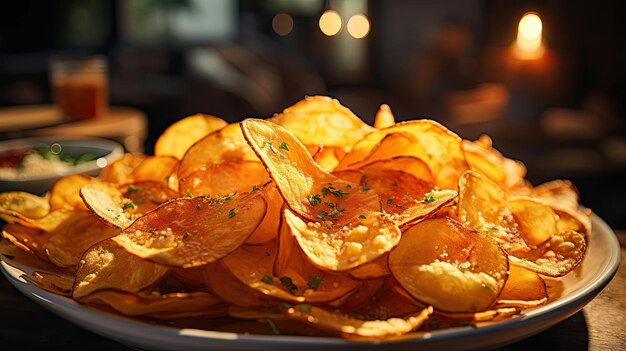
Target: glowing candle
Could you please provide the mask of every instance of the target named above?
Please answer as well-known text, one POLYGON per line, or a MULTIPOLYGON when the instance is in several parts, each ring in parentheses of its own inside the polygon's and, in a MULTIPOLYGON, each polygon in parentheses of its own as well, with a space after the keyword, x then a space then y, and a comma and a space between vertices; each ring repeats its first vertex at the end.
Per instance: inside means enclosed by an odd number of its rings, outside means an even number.
POLYGON ((535 60, 543 57, 545 50, 542 41, 542 22, 539 16, 535 13, 526 13, 519 22, 517 38, 513 48, 514 53, 517 58, 523 60, 535 60))

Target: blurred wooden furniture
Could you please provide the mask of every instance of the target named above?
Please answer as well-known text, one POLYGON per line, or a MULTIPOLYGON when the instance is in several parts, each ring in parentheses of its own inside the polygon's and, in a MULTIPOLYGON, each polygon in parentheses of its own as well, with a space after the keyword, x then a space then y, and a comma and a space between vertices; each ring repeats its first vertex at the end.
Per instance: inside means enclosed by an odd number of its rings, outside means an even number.
POLYGON ((58 108, 53 105, 39 105, 37 106, 24 106, 4 108, 0 108, 0 139, 11 139, 25 137, 52 136, 79 136, 100 137, 118 141, 130 152, 144 152, 144 144, 147 134, 147 117, 142 111, 127 107, 110 106, 106 115, 96 118, 77 121, 69 121, 65 120, 58 108))

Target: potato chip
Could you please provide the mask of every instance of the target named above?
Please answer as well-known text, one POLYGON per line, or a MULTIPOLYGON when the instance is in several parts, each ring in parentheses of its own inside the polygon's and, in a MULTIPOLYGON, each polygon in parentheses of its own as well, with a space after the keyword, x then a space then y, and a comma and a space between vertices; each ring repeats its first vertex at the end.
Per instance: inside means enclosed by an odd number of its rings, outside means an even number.
POLYGON ((112 237, 117 234, 117 230, 104 224, 95 217, 89 211, 83 210, 77 210, 71 215, 71 220, 67 220, 61 224, 51 232, 49 238, 46 242, 43 247, 50 261, 60 267, 75 267, 78 263, 83 255, 90 247, 99 242, 112 237))
POLYGON ((496 302, 495 306, 499 308, 506 307, 511 307, 526 308, 535 307, 544 304, 548 301, 548 295, 546 285, 544 281, 540 276, 533 272, 524 268, 513 265, 509 266, 509 276, 501 293, 496 302))
POLYGON ((533 189, 533 194, 545 201, 549 204, 568 208, 574 210, 578 210, 579 204, 578 205, 579 199, 578 192, 575 186, 570 181, 564 180, 555 180, 539 185, 533 189))
POLYGON ((48 261, 48 258, 43 247, 49 238, 51 234, 40 229, 28 227, 17 224, 6 224, 2 230, 2 237, 10 241, 13 245, 30 254, 35 254, 42 259, 48 261))
POLYGON ((479 172, 485 175, 498 184, 506 188, 513 188, 520 185, 523 181, 526 172, 525 167, 518 162, 506 158, 492 147, 492 140, 486 135, 482 135, 479 139, 475 141, 463 140, 463 150, 470 168, 479 172))
POLYGON ((216 261, 233 251, 248 239, 261 222, 266 212, 266 202, 259 190, 248 193, 219 199, 197 198, 182 198, 173 200, 142 216, 117 236, 112 239, 133 254, 160 264, 183 267, 193 267, 216 261))
POLYGON ((494 240, 464 227, 458 222, 448 218, 439 218, 422 221, 405 232, 399 244, 389 255, 389 267, 393 275, 404 288, 415 298, 440 310, 452 312, 477 312, 487 308, 493 304, 503 287, 508 274, 508 261, 505 254, 494 240))
POLYGON ((340 104, 337 100, 322 96, 309 96, 294 105, 287 108, 281 113, 273 116, 270 121, 280 125, 289 131, 304 144, 320 144, 326 146, 350 147, 374 129, 366 124, 348 109, 340 104))
POLYGON ((381 104, 376 114, 375 118, 374 127, 378 129, 383 129, 395 125, 395 118, 392 112, 390 107, 386 104, 381 104))
POLYGON ((158 281, 168 272, 168 268, 142 259, 129 253, 109 238, 93 246, 84 254, 76 268, 76 277, 73 289, 73 299, 81 299, 98 290, 113 289, 132 293, 136 293, 158 281))
POLYGON ((323 302, 333 300, 348 293, 357 287, 358 282, 352 280, 347 277, 325 272, 314 268, 304 260, 298 260, 294 255, 290 257, 296 258, 293 266, 280 272, 281 276, 273 276, 273 266, 276 255, 276 242, 270 242, 260 246, 242 246, 229 255, 222 259, 223 265, 237 277, 240 281, 265 295, 285 301, 296 302, 323 302))
POLYGON ((215 116, 200 114, 194 114, 178 121, 169 126, 159 137, 156 142, 154 152, 155 156, 170 156, 175 158, 181 160, 188 149, 195 143, 208 134, 222 128, 227 125, 227 122, 215 116))
POLYGON ((354 278, 358 280, 365 280, 378 279, 389 276, 391 273, 389 270, 387 262, 388 260, 388 254, 385 254, 370 262, 368 262, 350 270, 346 272, 354 278))
POLYGON ((26 192, 7 192, 3 193, 0 193, 0 217, 6 221, 11 223, 12 221, 6 218, 12 218, 16 217, 32 219, 41 218, 47 215, 50 211, 50 206, 48 201, 46 198, 37 196, 26 192))
POLYGON ((106 224, 115 228, 119 228, 123 229, 129 226, 138 218, 143 214, 152 210, 161 204, 173 198, 177 195, 174 191, 170 189, 162 182, 154 182, 149 181, 145 182, 135 183, 124 185, 117 185, 109 183, 99 182, 90 184, 80 189, 80 195, 89 210, 93 213, 106 224))
POLYGON ((517 253, 513 256, 509 256, 511 264, 522 267, 540 274, 552 277, 559 277, 564 275, 576 268, 583 258, 586 250, 586 240, 584 234, 574 231, 567 231, 554 235, 547 241, 533 250, 523 253, 517 253))
POLYGON ((356 336, 372 338, 379 338, 388 336, 405 334, 418 328, 427 320, 432 312, 432 308, 426 308, 418 313, 412 314, 402 318, 391 318, 384 320, 373 320, 369 321, 357 319, 343 314, 330 312, 320 308, 308 305, 297 305, 286 310, 285 314, 288 318, 307 323, 330 332, 344 336, 356 336))
POLYGON ((127 180, 123 183, 133 183, 149 181, 156 182, 163 182, 171 176, 176 173, 179 162, 175 157, 169 157, 149 156, 142 160, 132 171, 129 175, 127 180))
POLYGON ((93 182, 93 178, 83 175, 75 174, 73 175, 65 176, 56 181, 49 192, 49 201, 51 210, 63 209, 74 210, 72 209, 83 210, 87 210, 79 194, 80 189, 84 186, 93 182))
POLYGON ((231 317, 243 319, 253 319, 257 320, 266 319, 272 319, 273 321, 285 319, 281 310, 275 306, 267 305, 262 306, 248 307, 233 306, 229 306, 228 313, 231 317))
POLYGON ((591 226, 590 211, 581 210, 574 210, 568 207, 563 207, 556 205, 551 205, 558 217, 557 227, 558 225, 558 232, 563 232, 571 230, 579 232, 583 234, 587 237, 591 234, 591 226))
POLYGON ((103 168, 99 176, 100 180, 113 183, 127 183, 132 181, 130 176, 132 172, 147 156, 135 153, 126 153, 120 158, 103 168))
POLYGON ((484 175, 474 171, 466 171, 459 180, 458 216, 460 221, 468 227, 482 232, 496 239, 508 253, 530 250, 528 245, 517 228, 515 219, 508 205, 508 196, 502 188, 484 175))
POLYGON ((312 155, 313 159, 320 167, 329 172, 331 172, 335 169, 339 162, 340 157, 338 155, 339 148, 335 147, 321 147, 317 152, 312 155))
POLYGON ((44 272, 38 272, 33 272, 33 276, 35 279, 38 286, 43 289, 60 295, 65 296, 71 297, 72 293, 72 289, 74 281, 66 277, 56 274, 44 272))
POLYGON ((433 315, 444 317, 456 321, 470 322, 472 323, 492 321, 498 320, 515 315, 519 313, 519 309, 512 307, 504 307, 502 308, 496 308, 483 311, 479 312, 467 313, 452 313, 441 311, 435 311, 433 315))
POLYGON ((64 210, 55 210, 39 218, 29 218, 16 211, 6 211, 0 210, 0 218, 9 223, 17 224, 32 228, 40 229, 46 232, 52 231, 62 223, 71 218, 73 211, 62 209, 64 210))
POLYGON ((327 306, 333 308, 340 309, 346 313, 350 313, 355 310, 368 303, 370 300, 383 285, 385 283, 385 279, 373 279, 362 281, 358 288, 351 293, 340 298, 326 303, 327 306))
POLYGON ((518 230, 522 233, 525 240, 530 247, 535 247, 549 239, 552 235, 558 231, 557 224, 558 217, 549 205, 538 199, 526 196, 514 196, 508 198, 507 203, 518 226, 518 230))
POLYGON ((435 179, 427 164, 418 158, 411 156, 400 156, 387 159, 383 159, 367 163, 359 168, 364 171, 371 169, 380 171, 385 170, 391 170, 402 171, 412 175, 417 179, 425 182, 434 184, 435 179))
POLYGON ((262 305, 263 301, 260 293, 256 290, 243 283, 219 262, 215 262, 200 267, 204 272, 204 276, 206 284, 211 290, 215 294, 232 305, 243 307, 250 307, 262 305))
POLYGON ((283 206, 283 200, 275 186, 272 184, 260 188, 266 199, 267 203, 267 210, 265 216, 262 221, 252 234, 246 241, 246 244, 262 244, 275 238, 278 233, 280 223, 281 209, 283 206))
POLYGON ((192 195, 197 196, 202 195, 218 197, 237 192, 248 192, 253 186, 265 184, 269 178, 263 166, 244 138, 238 123, 229 125, 206 136, 191 147, 182 159, 178 170, 179 186, 179 191, 182 196, 192 195))
POLYGON ((457 180, 462 172, 469 168, 462 147, 461 138, 437 122, 430 120, 418 120, 401 122, 387 128, 370 133, 357 143, 350 152, 341 161, 337 169, 357 168, 364 163, 400 156, 415 156, 426 163, 436 178, 435 184, 443 188, 455 189, 457 185, 457 180), (405 142, 398 142, 397 137, 393 142, 385 141, 385 137, 393 133, 400 133, 401 138, 405 139, 405 142))

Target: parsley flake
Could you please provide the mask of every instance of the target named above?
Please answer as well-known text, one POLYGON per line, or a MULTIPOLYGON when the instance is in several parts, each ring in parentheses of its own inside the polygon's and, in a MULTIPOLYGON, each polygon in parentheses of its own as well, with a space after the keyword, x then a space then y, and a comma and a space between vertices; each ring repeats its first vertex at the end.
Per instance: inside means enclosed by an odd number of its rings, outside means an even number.
POLYGON ((344 192, 341 190, 333 190, 335 191, 331 191, 331 194, 336 197, 339 198, 343 197, 343 195, 346 195, 350 193, 344 192))
POLYGON ((252 189, 253 191, 258 190, 258 189, 257 185, 253 185, 252 189))
POLYGON ((318 194, 313 194, 315 195, 310 195, 306 198, 312 206, 315 206, 321 202, 321 196, 318 194))
POLYGON ((435 201, 435 199, 431 194, 428 198, 424 198, 422 201, 422 203, 431 203, 435 201))
POLYGON ((136 207, 136 206, 132 201, 130 202, 129 202, 123 205, 122 209, 124 210, 131 209, 135 209, 136 207))
POLYGON ((229 210, 228 217, 229 219, 234 217, 236 215, 236 211, 235 208, 233 208, 229 210))
POLYGON ((337 209, 333 209, 328 215, 332 218, 337 218, 337 217, 339 213, 339 212, 337 209))
POLYGON ((188 192, 187 190, 186 195, 188 198, 192 198, 193 196, 191 192, 189 190, 188 192))
POLYGON ((200 210, 201 208, 202 207, 198 204, 195 206, 196 210, 200 210))
POLYGON ((287 150, 285 151, 290 151, 286 143, 285 142, 281 142, 283 143, 280 143, 279 148, 282 149, 287 150))
POLYGON ((232 197, 228 195, 221 197, 217 199, 220 202, 224 202, 228 201, 232 199, 232 197))
POLYGON ((259 280, 262 282, 271 285, 273 284, 273 278, 266 274, 259 280))
POLYGON ((363 186, 362 189, 365 191, 367 191, 371 189, 367 186, 363 186))
POLYGON ((328 212, 327 212, 323 210, 316 216, 320 219, 324 219, 327 215, 328 217, 328 212))
POLYGON ((398 184, 395 180, 392 184, 392 186, 397 187, 398 185, 398 184))
POLYGON ((279 278, 282 286, 283 285, 286 288, 292 293, 294 293, 298 288, 293 282, 291 278, 286 276, 284 276, 279 278))
POLYGON ((127 196, 131 195, 132 194, 140 192, 138 191, 140 190, 132 185, 129 185, 127 189, 127 190, 124 195, 127 196))
POLYGON ((318 275, 309 275, 308 278, 308 286, 310 289, 317 290, 321 282, 321 277, 318 275))
POLYGON ((323 189, 321 190, 324 197, 327 195, 328 195, 329 191, 330 190, 326 187, 323 187, 325 188, 321 188, 323 189))
POLYGON ((390 198, 386 200, 387 204, 392 204, 393 202, 394 201, 390 198))
POLYGON ((298 306, 299 310, 303 312, 310 312, 312 310, 312 306, 309 304, 302 304, 298 306))
POLYGON ((269 329, 268 332, 268 334, 273 335, 280 335, 280 333, 276 326, 272 321, 273 320, 268 319, 267 321, 269 329))
POLYGON ((366 216, 362 214, 361 214, 357 217, 360 219, 366 219, 366 216))

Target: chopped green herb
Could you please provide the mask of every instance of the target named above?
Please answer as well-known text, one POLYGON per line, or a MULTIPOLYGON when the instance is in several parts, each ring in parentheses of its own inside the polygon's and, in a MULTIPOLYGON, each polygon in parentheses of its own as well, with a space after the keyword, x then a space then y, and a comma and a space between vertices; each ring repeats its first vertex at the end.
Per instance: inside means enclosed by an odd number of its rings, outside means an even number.
POLYGON ((334 204, 330 202, 324 202, 324 204, 330 207, 335 207, 335 204, 334 204))
POLYGON ((367 186, 363 186, 362 189, 365 191, 367 191, 371 189, 367 186))
POLYGON ((292 293, 294 293, 298 288, 293 282, 291 278, 286 276, 284 276, 279 278, 282 286, 283 285, 286 288, 292 293))
POLYGON ((189 233, 185 233, 182 235, 182 239, 185 240, 189 237, 190 234, 189 233))
POLYGON ((130 202, 129 202, 123 205, 122 209, 125 210, 129 209, 133 209, 137 207, 136 206, 132 201, 130 202))
POLYGON ((395 180, 392 184, 392 186, 397 187, 398 185, 398 184, 395 180))
POLYGON ((366 219, 366 216, 362 214, 361 214, 357 217, 360 219, 366 219))
POLYGON ((191 192, 189 191, 187 191, 186 195, 188 198, 192 198, 193 196, 191 192))
POLYGON ((221 197, 217 199, 220 202, 224 202, 228 201, 232 199, 232 197, 228 195, 221 197))
POLYGON ((303 312, 310 312, 312 310, 312 306, 309 304, 302 304, 298 306, 299 310, 303 312))
POLYGON ((485 284, 482 284, 482 288, 486 289, 490 289, 490 287, 485 284))
POLYGON ((236 211, 235 208, 231 208, 233 209, 230 209, 228 214, 228 218, 232 218, 236 215, 236 211))
POLYGON ((291 308, 293 306, 290 303, 286 302, 282 302, 280 303, 283 307, 287 308, 291 308))
POLYGON ((351 184, 347 184, 346 187, 347 188, 352 188, 351 184))
POLYGON ((340 212, 336 209, 333 209, 329 214, 330 217, 333 218, 337 218, 337 217, 339 213, 340 212))
POLYGON ((268 324, 268 334, 273 335, 280 335, 280 333, 276 326, 272 321, 272 320, 269 319, 267 320, 268 324))
POLYGON ((252 189, 253 191, 258 190, 258 189, 257 185, 253 185, 252 189))
POLYGON ((422 203, 431 203, 435 201, 435 199, 431 194, 428 198, 424 198, 422 201, 422 203))
POLYGON ((285 151, 290 151, 286 143, 285 142, 281 142, 283 143, 280 143, 279 148, 282 149, 287 150, 285 151))
POLYGON ((326 187, 323 187, 325 188, 321 188, 323 189, 321 190, 324 197, 327 195, 328 195, 329 191, 330 190, 326 187))
POLYGON ((393 202, 394 201, 390 198, 386 200, 387 204, 392 204, 393 202))
POLYGON ((307 199, 312 206, 316 206, 317 204, 321 202, 321 197, 319 194, 315 194, 307 197, 307 199))
POLYGON ((128 196, 135 193, 139 192, 139 189, 133 186, 134 185, 129 185, 127 189, 127 190, 124 195, 127 196, 128 196))
POLYGON ((316 216, 320 219, 324 219, 327 215, 328 217, 328 212, 327 212, 323 210, 316 216))
POLYGON ((346 195, 350 193, 344 192, 341 190, 333 190, 335 191, 331 191, 331 194, 336 197, 340 198, 344 196, 342 195, 346 195))
POLYGON ((317 290, 321 282, 321 277, 318 275, 309 275, 308 278, 308 286, 310 289, 317 290))
POLYGON ((260 279, 261 282, 272 285, 273 283, 273 278, 266 274, 260 279))
POLYGON ((198 203, 196 206, 196 210, 200 210, 201 208, 201 207, 198 203))

